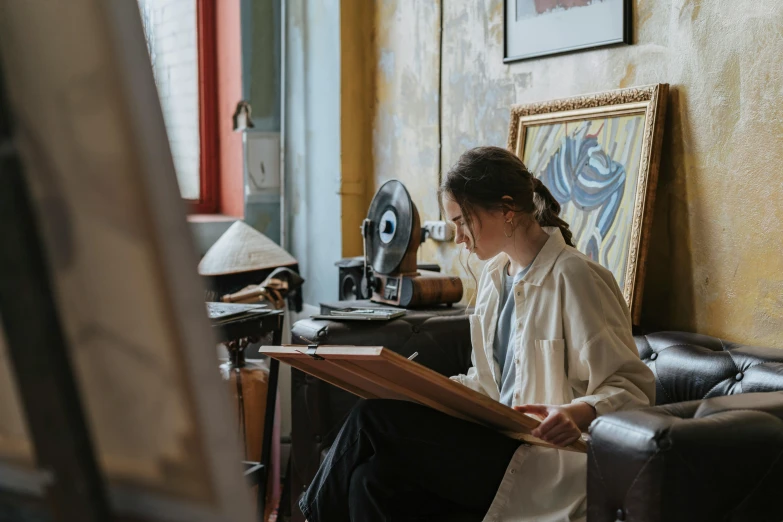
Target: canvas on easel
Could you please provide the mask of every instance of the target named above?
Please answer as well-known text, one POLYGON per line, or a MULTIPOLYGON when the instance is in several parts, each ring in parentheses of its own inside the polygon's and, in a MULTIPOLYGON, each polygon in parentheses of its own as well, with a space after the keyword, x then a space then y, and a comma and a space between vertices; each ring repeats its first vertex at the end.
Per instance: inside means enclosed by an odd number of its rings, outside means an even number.
MULTIPOLYGON (((248 488, 243 479, 236 427, 228 395, 216 369, 215 341, 204 310, 203 287, 196 271, 197 259, 179 192, 136 1, 70 0, 66 2, 0 0, 0 69, 12 121, 12 141, 1 152, 21 165, 39 231, 54 302, 101 473, 106 479, 112 512, 120 518, 151 520, 249 521, 253 518, 248 488)), ((0 418, 0 490, 11 491, 19 484, 2 478, 32 465, 18 401, 6 393, 10 380, 3 383, 0 412, 14 414, 0 418)), ((4 351, 0 355, 0 379, 10 372, 4 351)))
MULTIPOLYGON (((290 345, 286 346, 262 346, 260 352, 363 398, 372 399, 376 398, 412 401, 433 408, 449 415, 490 427, 511 437, 535 445, 553 448, 551 444, 530 435, 531 431, 540 424, 539 420, 515 410, 388 349, 381 347, 351 346, 320 346, 309 348, 305 346, 290 345)), ((560 449, 584 453, 587 446, 582 439, 569 446, 560 449)))

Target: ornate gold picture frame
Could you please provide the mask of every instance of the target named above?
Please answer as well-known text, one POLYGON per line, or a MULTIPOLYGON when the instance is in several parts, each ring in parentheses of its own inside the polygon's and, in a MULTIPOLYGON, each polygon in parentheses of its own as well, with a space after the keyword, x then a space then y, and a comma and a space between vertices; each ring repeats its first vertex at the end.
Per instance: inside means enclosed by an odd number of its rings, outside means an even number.
POLYGON ((525 164, 549 189, 562 206, 561 217, 569 222, 578 249, 613 272, 630 308, 634 324, 639 324, 645 271, 645 261, 653 212, 669 84, 658 84, 511 107, 508 148, 519 156, 525 164))

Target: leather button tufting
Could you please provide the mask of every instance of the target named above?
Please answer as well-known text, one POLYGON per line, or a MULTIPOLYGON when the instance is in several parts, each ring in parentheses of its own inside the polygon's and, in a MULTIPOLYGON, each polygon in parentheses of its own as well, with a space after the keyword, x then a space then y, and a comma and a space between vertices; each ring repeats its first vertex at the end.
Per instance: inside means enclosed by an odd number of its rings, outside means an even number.
POLYGON ((622 522, 623 521, 625 520, 625 513, 623 509, 618 509, 616 515, 617 520, 622 522))
POLYGON ((322 437, 320 435, 316 435, 315 437, 315 441, 318 443, 320 443, 322 441, 322 437))
POLYGON ((657 353, 653 353, 652 355, 651 353, 650 360, 656 360, 658 356, 658 354, 657 353))
POLYGON ((412 327, 412 331, 415 333, 419 333, 420 331, 420 327, 417 325, 413 325, 412 327))
POLYGON ((743 373, 738 373, 735 377, 736 381, 741 381, 743 378, 743 373))

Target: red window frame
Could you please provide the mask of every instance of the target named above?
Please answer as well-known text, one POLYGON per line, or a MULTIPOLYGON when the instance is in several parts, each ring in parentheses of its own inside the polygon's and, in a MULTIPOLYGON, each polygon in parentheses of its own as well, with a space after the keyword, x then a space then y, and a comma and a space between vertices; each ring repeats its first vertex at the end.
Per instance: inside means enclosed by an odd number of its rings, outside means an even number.
POLYGON ((200 168, 200 191, 198 200, 189 200, 191 213, 209 214, 218 212, 220 198, 219 189, 220 185, 219 172, 220 167, 219 152, 218 103, 217 50, 217 0, 197 0, 197 37, 199 97, 200 168))

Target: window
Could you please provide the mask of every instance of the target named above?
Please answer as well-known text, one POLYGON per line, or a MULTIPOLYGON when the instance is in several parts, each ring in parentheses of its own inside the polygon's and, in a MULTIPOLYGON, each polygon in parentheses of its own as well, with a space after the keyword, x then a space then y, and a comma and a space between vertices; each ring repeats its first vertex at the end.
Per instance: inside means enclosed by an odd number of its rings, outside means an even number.
POLYGON ((138 0, 146 40, 176 171, 178 183, 182 197, 192 203, 192 211, 202 213, 217 212, 217 136, 215 58, 215 0, 138 0))

